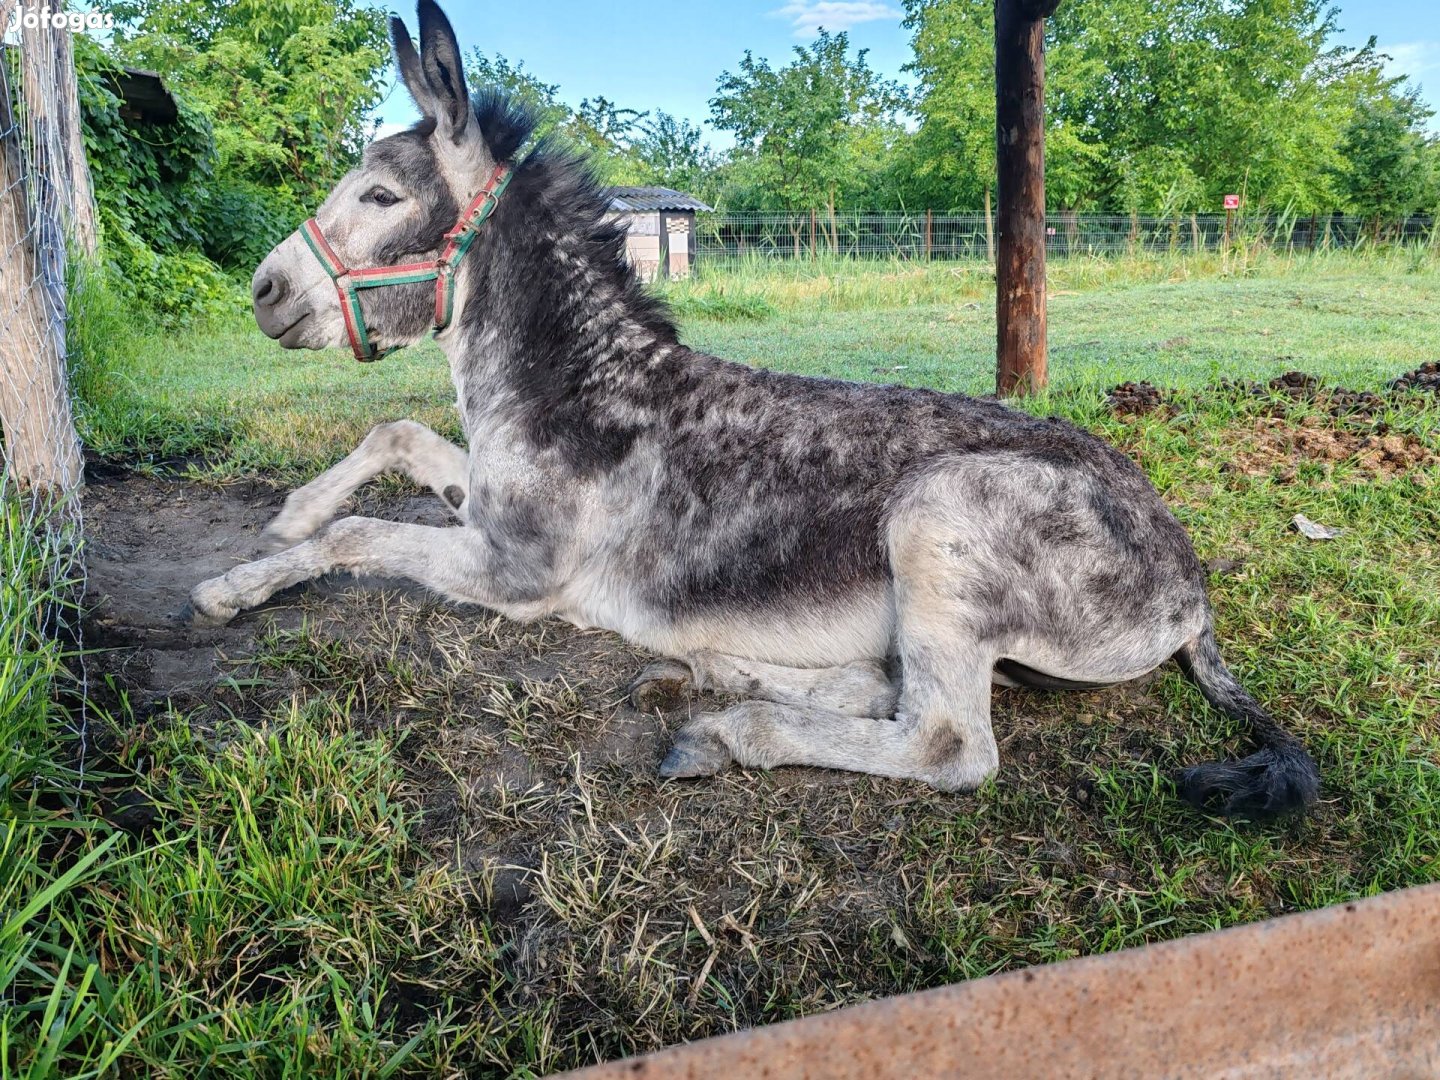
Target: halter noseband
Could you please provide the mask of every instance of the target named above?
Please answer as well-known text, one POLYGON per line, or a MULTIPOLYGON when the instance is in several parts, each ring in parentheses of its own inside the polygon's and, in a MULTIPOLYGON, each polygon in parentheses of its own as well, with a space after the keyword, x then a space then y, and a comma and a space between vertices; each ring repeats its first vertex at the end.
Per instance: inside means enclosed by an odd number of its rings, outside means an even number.
POLYGON ((377 360, 395 351, 399 345, 379 352, 370 340, 359 302, 358 290, 434 280, 436 284, 434 326, 437 333, 448 326, 452 318, 456 270, 482 225, 494 211, 513 174, 513 165, 507 162, 497 165, 486 183, 460 216, 454 227, 445 234, 446 245, 437 259, 424 262, 358 269, 346 268, 326 239, 316 218, 306 220, 300 230, 310 249, 335 284, 351 347, 356 360, 364 362, 377 360))

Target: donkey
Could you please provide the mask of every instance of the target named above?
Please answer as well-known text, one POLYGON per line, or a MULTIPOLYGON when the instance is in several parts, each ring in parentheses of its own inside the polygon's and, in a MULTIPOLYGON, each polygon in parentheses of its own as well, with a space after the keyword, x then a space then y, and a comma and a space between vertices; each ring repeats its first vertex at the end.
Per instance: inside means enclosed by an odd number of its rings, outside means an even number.
POLYGON ((663 657, 636 677, 637 692, 668 680, 745 699, 688 721, 659 766, 663 778, 710 776, 727 766, 811 765, 917 780, 947 791, 972 791, 998 769, 990 716, 991 684, 1058 690, 1097 687, 1137 678, 1173 657, 1212 706, 1249 726, 1259 748, 1243 760, 1189 767, 1176 778, 1182 795, 1200 807, 1252 818, 1302 808, 1317 796, 1319 771, 1298 740, 1271 719, 1223 665, 1202 572, 1187 535, 1134 462, 1075 426, 956 394, 788 375, 723 361, 684 346, 667 311, 627 267, 603 191, 576 158, 545 142, 514 163, 532 128, 523 112, 496 94, 468 95, 455 33, 434 0, 419 2, 419 51, 399 18, 390 22, 399 75, 424 117, 413 129, 375 141, 305 226, 273 249, 253 276, 253 307, 260 329, 288 349, 351 345, 363 360, 435 335, 448 359, 468 449, 408 420, 380 425, 341 463, 292 493, 266 532, 281 550, 197 585, 190 598, 195 620, 220 624, 287 587, 335 571, 409 579, 455 601, 474 603, 523 621, 556 615, 583 627, 604 627, 663 657), (442 529, 335 513, 358 486, 392 469, 433 490, 458 521, 442 529))

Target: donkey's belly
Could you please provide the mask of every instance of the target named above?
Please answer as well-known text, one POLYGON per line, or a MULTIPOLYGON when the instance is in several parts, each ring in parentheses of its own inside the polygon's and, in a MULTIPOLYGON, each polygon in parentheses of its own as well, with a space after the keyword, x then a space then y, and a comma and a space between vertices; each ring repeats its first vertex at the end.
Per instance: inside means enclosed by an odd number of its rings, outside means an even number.
POLYGON ((664 655, 679 656, 708 651, 791 667, 823 667, 883 658, 890 652, 894 629, 893 601, 888 587, 814 601, 813 606, 789 604, 783 607, 722 608, 679 615, 630 603, 609 604, 598 610, 588 605, 560 612, 570 620, 614 630, 633 643, 664 655))

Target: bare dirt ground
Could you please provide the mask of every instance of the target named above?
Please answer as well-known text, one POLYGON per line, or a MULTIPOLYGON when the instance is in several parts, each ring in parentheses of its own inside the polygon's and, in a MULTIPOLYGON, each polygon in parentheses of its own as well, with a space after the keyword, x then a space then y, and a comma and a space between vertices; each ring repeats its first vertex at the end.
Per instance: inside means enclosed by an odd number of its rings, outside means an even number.
MULTIPOLYGON (((103 649, 91 667, 98 694, 129 699, 131 722, 142 727, 183 711, 203 731, 207 717, 262 723, 286 711, 339 702, 355 729, 387 737, 403 770, 423 860, 453 868, 472 888, 493 936, 494 968, 473 971, 396 970, 393 977, 419 1016, 444 994, 472 994, 476 1016, 537 1015, 553 1044, 524 1060, 589 1061, 990 972, 1112 948, 1140 939, 1185 933, 1305 906, 1290 883, 1335 832, 1339 809, 1323 804, 1309 818, 1250 833, 1244 844, 1264 854, 1260 870, 1238 873, 1225 851, 1204 846, 1216 825, 1178 805, 1165 777, 1177 765, 1237 753, 1245 744, 1168 671, 1109 690, 1055 695, 997 689, 992 712, 1003 765, 996 785, 974 796, 944 795, 914 784, 807 769, 728 773, 696 783, 660 783, 655 769, 677 726, 714 702, 689 696, 640 712, 627 700, 628 681, 649 658, 606 632, 577 630, 556 620, 521 626, 481 609, 447 604, 403 583, 331 578, 292 590, 220 630, 195 630, 176 622, 191 586, 255 554, 259 533, 285 494, 258 483, 211 486, 99 469, 85 495, 90 573, 87 645, 103 649), (1142 924, 1141 901, 1173 913, 1142 924)), ((1287 469, 1291 458, 1329 466, 1347 461, 1380 478, 1435 462, 1413 439, 1271 426, 1264 418, 1235 431, 1254 468, 1287 469)), ((356 511, 399 520, 445 524, 438 502, 389 490, 359 496, 356 511)), ((1212 559, 1211 574, 1234 574, 1239 563, 1212 559)))
MULTIPOLYGON (((1091 866, 1122 895, 1136 875, 1123 855, 1095 846, 1104 832, 1094 801, 1094 757, 1144 768, 1146 786, 1172 737, 1139 721, 1162 712, 1141 683, 1079 697, 1062 715, 1048 697, 1009 690, 996 695, 995 720, 1006 770, 1007 808, 892 781, 813 770, 737 771, 700 783, 660 783, 655 770, 673 729, 705 701, 687 700, 642 714, 628 703, 626 686, 647 657, 605 632, 583 632, 552 620, 523 627, 478 608, 453 607, 400 583, 328 579, 291 591, 220 630, 193 630, 174 619, 193 584, 248 557, 283 495, 259 484, 223 487, 119 475, 92 480, 85 499, 90 557, 88 644, 103 649, 91 669, 129 697, 135 724, 162 723, 169 711, 255 720, 324 695, 348 700, 353 723, 395 740, 430 855, 473 877, 498 933, 509 934, 513 1005, 553 1002, 565 1030, 606 1056, 951 980, 972 961, 935 952, 936 918, 959 898, 981 904, 1020 889, 1054 891, 1054 878, 1091 866)), ((428 497, 369 498, 360 511, 439 524, 445 518, 428 497)), ((988 932, 996 943, 1034 937, 1035 915, 1016 925, 1003 901, 988 932)), ((1032 946, 1015 948, 1005 965, 1054 958, 1032 946)), ((432 976, 400 973, 423 989, 432 976)), ((961 930, 947 915, 943 939, 961 930)), ((972 974, 997 964, 977 957, 972 974)), ((1057 894, 1056 920, 1069 918, 1057 894)))

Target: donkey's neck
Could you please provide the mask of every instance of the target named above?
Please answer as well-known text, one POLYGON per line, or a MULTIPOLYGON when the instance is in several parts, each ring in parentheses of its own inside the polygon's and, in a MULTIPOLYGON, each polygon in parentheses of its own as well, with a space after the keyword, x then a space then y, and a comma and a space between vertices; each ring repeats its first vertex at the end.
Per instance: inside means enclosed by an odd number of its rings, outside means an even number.
POLYGON ((583 472, 608 467, 623 457, 636 435, 653 421, 657 369, 682 348, 664 305, 646 293, 623 256, 624 231, 606 216, 607 200, 576 164, 541 153, 520 167, 503 200, 463 264, 458 289, 462 302, 454 334, 442 335, 468 434, 507 428, 541 449, 555 448, 583 472))

